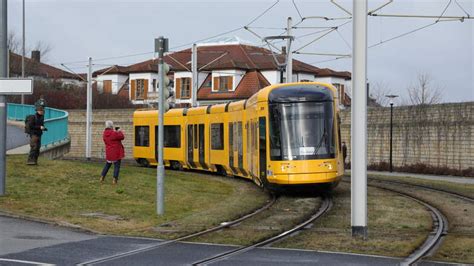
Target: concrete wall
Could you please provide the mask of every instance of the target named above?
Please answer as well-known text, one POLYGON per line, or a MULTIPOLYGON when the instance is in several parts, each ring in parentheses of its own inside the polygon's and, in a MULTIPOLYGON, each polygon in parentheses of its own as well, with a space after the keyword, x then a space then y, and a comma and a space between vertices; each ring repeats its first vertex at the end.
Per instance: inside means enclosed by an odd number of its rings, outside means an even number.
MULTIPOLYGON (((393 136, 393 161, 395 166, 408 165, 418 163, 441 167, 445 166, 455 169, 465 169, 474 166, 474 102, 468 103, 444 104, 425 107, 394 107, 393 136)), ((368 163, 389 162, 390 108, 369 108, 368 113, 368 163)), ((105 120, 110 119, 124 130, 125 136, 124 144, 127 158, 131 158, 133 141, 132 120, 133 110, 94 110, 92 157, 104 158, 104 147, 102 139, 102 134, 105 120)), ((85 110, 71 110, 69 114, 69 131, 71 139, 71 148, 67 157, 85 157, 85 110)), ((341 134, 348 147, 348 156, 350 156, 350 121, 351 115, 350 110, 341 111, 342 129, 341 134)))
MULTIPOLYGON (((394 107, 393 114, 393 166, 400 166, 421 163, 428 165, 462 170, 474 166, 474 102, 465 103, 445 104, 421 107, 394 107)), ((368 113, 368 165, 380 162, 389 162, 390 118, 390 107, 386 108, 369 108, 368 113)), ((350 152, 350 123, 351 115, 350 110, 341 111, 342 127, 342 138, 347 144, 349 158, 350 152)))

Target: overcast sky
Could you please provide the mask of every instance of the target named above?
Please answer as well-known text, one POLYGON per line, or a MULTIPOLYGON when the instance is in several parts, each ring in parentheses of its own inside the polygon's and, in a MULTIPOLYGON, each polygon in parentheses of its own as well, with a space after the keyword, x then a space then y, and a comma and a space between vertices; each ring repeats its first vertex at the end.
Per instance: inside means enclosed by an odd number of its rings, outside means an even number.
MULTIPOLYGON (((90 56, 96 59, 152 52, 154 38, 161 35, 169 38, 170 46, 173 50, 180 50, 191 46, 179 46, 245 26, 272 5, 275 1, 116 1, 109 0, 93 1, 64 0, 52 1, 26 0, 26 25, 27 45, 32 46, 38 41, 46 42, 54 48, 45 60, 56 66, 64 62, 76 72, 86 72, 85 63, 68 63, 86 60, 90 56)), ((417 75, 424 72, 432 76, 433 86, 442 88, 445 102, 474 101, 474 75, 473 56, 474 36, 473 19, 462 22, 441 22, 406 36, 368 49, 368 78, 373 87, 380 84, 405 97, 407 87, 416 83, 417 75)), ((346 13, 330 3, 330 0, 295 1, 299 13, 291 1, 281 1, 249 26, 261 36, 278 35, 282 33, 287 17, 292 16, 294 23, 300 22, 300 14, 304 17, 314 16, 345 17, 346 13)), ((375 44, 434 22, 437 19, 416 19, 369 17, 369 45, 375 44)), ((316 42, 302 49, 301 52, 346 54, 351 53, 352 33, 352 24, 349 23, 316 42)), ((395 0, 377 13, 402 14, 441 15, 450 0, 395 0)), ((322 63, 335 57, 295 55, 295 58, 319 67, 351 71, 351 60, 346 58, 322 63)), ((21 38, 21 0, 9 0, 9 29, 21 38)), ((461 7, 469 14, 474 15, 474 0, 451 0, 451 4, 444 15, 465 16, 461 7)), ((150 53, 145 55, 97 61, 97 68, 103 68, 107 64, 119 64, 126 65, 152 58, 154 54, 150 53)), ((328 21, 308 19, 298 26, 311 27, 322 27, 342 24, 346 20, 328 21)), ((256 45, 263 44, 260 40, 242 28, 226 36, 237 36, 256 45)), ((298 38, 292 48, 298 49, 322 34, 298 38)), ((294 35, 299 36, 322 30, 313 28, 294 30, 294 35)), ((369 0, 369 10, 379 6, 386 0, 369 0)), ((352 11, 352 1, 337 0, 341 5, 352 11)))

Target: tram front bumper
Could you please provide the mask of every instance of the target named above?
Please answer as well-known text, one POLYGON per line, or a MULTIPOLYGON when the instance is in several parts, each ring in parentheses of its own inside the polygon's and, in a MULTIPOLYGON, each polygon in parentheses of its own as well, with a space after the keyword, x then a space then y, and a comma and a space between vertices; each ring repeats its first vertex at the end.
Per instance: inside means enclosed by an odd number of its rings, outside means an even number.
POLYGON ((267 178, 268 182, 270 183, 282 185, 306 184, 329 183, 337 181, 341 178, 338 176, 336 171, 333 172, 315 173, 288 174, 280 174, 268 175, 267 178))

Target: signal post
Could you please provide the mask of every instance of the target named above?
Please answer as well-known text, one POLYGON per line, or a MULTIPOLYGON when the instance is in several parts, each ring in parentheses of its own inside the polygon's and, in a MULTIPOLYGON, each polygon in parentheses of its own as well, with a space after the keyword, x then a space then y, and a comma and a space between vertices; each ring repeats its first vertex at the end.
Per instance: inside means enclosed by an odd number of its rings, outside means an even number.
POLYGON ((168 88, 167 88, 170 82, 166 75, 169 71, 169 66, 165 63, 163 59, 164 53, 168 51, 168 39, 161 36, 155 40, 155 50, 158 54, 158 72, 159 78, 158 109, 158 143, 157 150, 158 148, 157 177, 157 215, 164 215, 164 187, 165 173, 163 157, 164 129, 164 113, 169 109, 169 105, 165 101, 170 95, 168 88))

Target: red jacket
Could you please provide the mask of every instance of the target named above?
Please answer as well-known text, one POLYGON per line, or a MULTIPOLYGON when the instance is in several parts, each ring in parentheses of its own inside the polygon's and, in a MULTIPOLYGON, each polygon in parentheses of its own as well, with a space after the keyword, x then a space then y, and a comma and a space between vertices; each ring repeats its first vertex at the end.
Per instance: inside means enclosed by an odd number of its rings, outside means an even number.
POLYGON ((120 131, 116 131, 112 129, 108 128, 106 128, 103 133, 103 138, 106 148, 106 160, 109 161, 116 161, 122 159, 124 156, 124 148, 121 142, 124 138, 124 134, 120 131))

